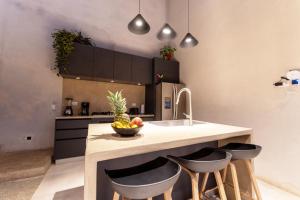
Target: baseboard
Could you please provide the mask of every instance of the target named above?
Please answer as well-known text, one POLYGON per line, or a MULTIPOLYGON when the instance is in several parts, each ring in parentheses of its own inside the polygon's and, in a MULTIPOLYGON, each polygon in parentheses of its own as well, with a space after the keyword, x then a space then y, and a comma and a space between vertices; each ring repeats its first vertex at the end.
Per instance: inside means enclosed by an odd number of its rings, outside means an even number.
POLYGON ((80 161, 84 161, 84 158, 86 157, 82 156, 78 156, 80 157, 76 157, 61 159, 59 159, 55 161, 56 164, 60 164, 72 162, 80 161))

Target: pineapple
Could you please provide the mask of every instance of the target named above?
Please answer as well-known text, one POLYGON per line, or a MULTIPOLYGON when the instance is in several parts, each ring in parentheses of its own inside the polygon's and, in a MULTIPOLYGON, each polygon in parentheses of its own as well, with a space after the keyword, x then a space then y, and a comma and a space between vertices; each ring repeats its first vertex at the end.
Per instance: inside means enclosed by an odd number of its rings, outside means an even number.
POLYGON ((124 113, 127 111, 126 104, 126 99, 122 97, 122 92, 120 91, 118 91, 115 93, 108 91, 109 95, 108 94, 107 98, 109 101, 112 111, 114 114, 115 115, 114 120, 116 122, 120 122, 124 128, 128 127, 130 123, 130 119, 128 114, 124 113))

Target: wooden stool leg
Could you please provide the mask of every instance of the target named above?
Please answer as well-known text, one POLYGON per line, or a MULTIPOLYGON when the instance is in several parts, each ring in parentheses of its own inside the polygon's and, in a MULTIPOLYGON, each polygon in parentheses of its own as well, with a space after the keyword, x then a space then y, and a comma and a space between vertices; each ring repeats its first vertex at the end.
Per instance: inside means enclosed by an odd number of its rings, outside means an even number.
POLYGON ((229 164, 231 171, 232 179, 234 188, 235 198, 237 200, 241 200, 241 196, 239 186, 237 175, 237 173, 235 165, 233 163, 229 163, 229 164))
POLYGON ((221 200, 227 200, 226 194, 225 191, 224 186, 221 175, 219 171, 215 171, 214 174, 218 187, 219 193, 221 200))
POLYGON ((182 166, 181 166, 183 170, 187 172, 190 176, 192 185, 192 200, 200 200, 199 197, 198 180, 199 182, 199 173, 194 173, 182 166))
POLYGON ((169 190, 164 193, 164 200, 172 200, 172 188, 169 189, 169 190))
POLYGON ((252 165, 250 160, 245 160, 246 165, 251 179, 251 181, 255 191, 257 200, 262 200, 261 194, 257 183, 256 177, 253 170, 252 165))
POLYGON ((116 192, 114 192, 113 196, 113 200, 119 200, 120 195, 116 192))
POLYGON ((203 199, 203 194, 205 191, 209 175, 209 173, 205 173, 203 178, 201 186, 199 195, 200 199, 203 199))
POLYGON ((190 174, 192 185, 192 199, 195 200, 200 200, 199 197, 198 180, 199 182, 199 173, 192 173, 190 174))
POLYGON ((224 183, 225 183, 227 175, 228 166, 226 166, 223 170, 222 178, 223 182, 224 183))

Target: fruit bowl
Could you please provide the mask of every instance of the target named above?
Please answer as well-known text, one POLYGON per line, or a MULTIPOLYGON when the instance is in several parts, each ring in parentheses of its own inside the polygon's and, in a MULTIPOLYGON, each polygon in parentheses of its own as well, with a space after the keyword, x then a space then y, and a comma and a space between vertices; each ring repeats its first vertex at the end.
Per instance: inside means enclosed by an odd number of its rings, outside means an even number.
POLYGON ((134 128, 119 128, 112 126, 113 130, 118 134, 123 137, 130 137, 134 136, 139 133, 139 132, 143 126, 144 125, 134 128))

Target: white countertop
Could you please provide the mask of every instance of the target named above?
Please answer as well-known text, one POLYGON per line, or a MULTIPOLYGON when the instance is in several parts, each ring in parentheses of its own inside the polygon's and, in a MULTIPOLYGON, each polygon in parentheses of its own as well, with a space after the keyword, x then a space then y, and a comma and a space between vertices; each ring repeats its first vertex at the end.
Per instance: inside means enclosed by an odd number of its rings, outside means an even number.
MULTIPOLYGON (((96 115, 82 116, 78 115, 76 116, 60 116, 55 118, 58 119, 85 119, 100 118, 112 118, 115 116, 111 115, 96 115)), ((136 115, 128 115, 131 117, 153 117, 156 115, 152 114, 140 114, 136 115)))
POLYGON ((91 155, 96 156, 98 161, 133 155, 156 151, 184 146, 212 141, 215 141, 232 137, 252 134, 252 129, 227 125, 204 122, 201 124, 190 126, 157 126, 150 122, 144 122, 144 126, 137 136, 128 138, 120 137, 115 134, 110 124, 89 124, 86 152, 86 157, 91 155))

